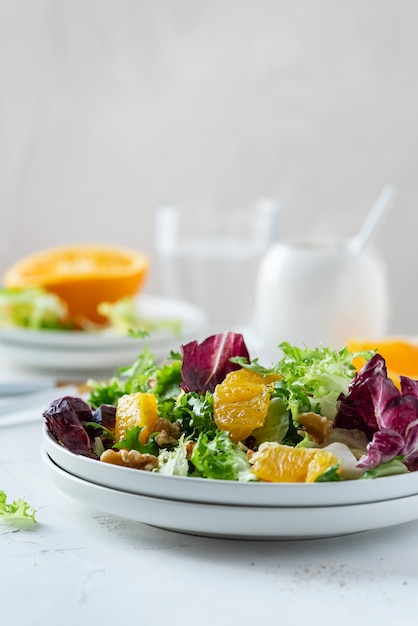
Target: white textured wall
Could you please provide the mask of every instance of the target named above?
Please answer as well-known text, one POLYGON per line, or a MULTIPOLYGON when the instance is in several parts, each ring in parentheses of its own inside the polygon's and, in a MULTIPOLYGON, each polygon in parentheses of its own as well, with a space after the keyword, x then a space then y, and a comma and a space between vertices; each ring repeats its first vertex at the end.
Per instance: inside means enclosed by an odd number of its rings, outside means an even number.
MULTIPOLYGON (((153 256, 152 209, 161 200, 190 205, 212 202, 225 208, 252 203, 260 196, 276 197, 283 205, 283 235, 322 231, 352 234, 385 183, 394 181, 399 190, 396 206, 379 232, 378 244, 388 263, 393 297, 391 331, 417 333, 418 286, 416 281, 418 212, 418 118, 418 4, 412 0, 206 0, 0 0, 0 271, 28 252, 57 243, 92 240, 137 246, 153 256)), ((158 289, 152 272, 147 290, 158 289)))

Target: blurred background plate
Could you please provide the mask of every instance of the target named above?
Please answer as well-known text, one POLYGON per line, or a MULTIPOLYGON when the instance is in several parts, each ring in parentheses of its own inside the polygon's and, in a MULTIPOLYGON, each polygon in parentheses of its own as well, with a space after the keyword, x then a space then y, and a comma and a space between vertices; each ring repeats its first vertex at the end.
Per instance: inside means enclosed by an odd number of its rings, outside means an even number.
MULTIPOLYGON (((54 349, 84 350, 99 349, 108 350, 114 347, 120 348, 131 344, 138 340, 111 329, 86 331, 34 330, 26 328, 11 327, 9 328, 0 328, 0 343, 4 345, 19 345, 26 348, 34 346, 43 348, 54 349)), ((138 309, 144 319, 154 321, 168 321, 179 322, 180 331, 178 336, 190 335, 194 333, 199 333, 205 325, 205 315, 200 308, 190 303, 176 299, 149 295, 142 295, 137 298, 138 309)), ((152 332, 149 341, 153 343, 165 343, 172 340, 175 335, 174 331, 164 326, 152 332)))
POLYGON ((79 380, 92 375, 109 375, 120 367, 131 364, 146 345, 159 361, 168 356, 171 350, 178 350, 182 344, 192 340, 202 338, 205 332, 206 320, 205 314, 197 306, 178 300, 154 296, 144 295, 138 299, 141 312, 147 318, 154 320, 176 320, 180 323, 179 333, 165 328, 151 333, 149 337, 135 338, 108 331, 39 331, 24 329, 0 329, 0 346, 2 363, 27 370, 51 374, 62 378, 79 380))

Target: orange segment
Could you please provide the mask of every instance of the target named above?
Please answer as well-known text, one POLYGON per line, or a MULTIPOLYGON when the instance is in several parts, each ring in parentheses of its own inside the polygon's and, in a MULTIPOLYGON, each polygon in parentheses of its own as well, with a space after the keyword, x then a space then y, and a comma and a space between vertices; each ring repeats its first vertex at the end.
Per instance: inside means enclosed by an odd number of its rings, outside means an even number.
POLYGON ((244 368, 228 373, 223 382, 217 385, 213 395, 214 419, 219 429, 228 431, 232 440, 236 442, 245 440, 255 428, 262 426, 266 418, 269 406, 272 384, 278 377, 274 375, 264 377, 260 374, 244 368))
MULTIPOLYGON (((365 338, 351 338, 346 345, 351 352, 356 352, 364 350, 371 350, 376 349, 379 354, 385 359, 388 371, 388 375, 397 382, 400 375, 418 379, 418 341, 412 338, 392 336, 376 340, 372 340, 365 338)), ((359 357, 353 361, 358 370, 364 365, 364 360, 359 357)))
POLYGON ((116 410, 115 433, 115 441, 118 442, 125 439, 127 430, 131 429, 136 426, 144 427, 140 434, 140 440, 144 445, 148 440, 154 429, 158 418, 158 410, 157 401, 155 395, 151 393, 136 392, 138 393, 127 394, 119 398, 116 410))
POLYGON ((257 452, 254 453, 250 459, 252 470, 260 480, 271 482, 313 482, 323 473, 328 469, 338 463, 338 458, 332 453, 326 450, 317 448, 295 448, 274 442, 266 442, 261 444, 257 452))
POLYGON ((41 287, 61 298, 67 305, 70 318, 74 321, 86 319, 94 323, 105 323, 106 319, 96 309, 101 302, 114 302, 124 297, 135 295, 143 285, 149 270, 149 260, 145 255, 129 249, 95 245, 80 244, 49 249, 26 257, 7 270, 3 278, 4 286, 11 288, 41 287))

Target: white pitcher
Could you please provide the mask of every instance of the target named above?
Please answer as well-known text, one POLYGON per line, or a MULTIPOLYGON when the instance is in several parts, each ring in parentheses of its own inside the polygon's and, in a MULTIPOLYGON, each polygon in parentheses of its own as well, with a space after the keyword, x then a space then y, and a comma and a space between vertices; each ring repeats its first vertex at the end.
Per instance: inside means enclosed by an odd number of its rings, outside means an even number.
POLYGON ((327 241, 321 242, 296 241, 275 244, 267 253, 262 261, 258 276, 254 325, 261 344, 261 351, 265 359, 276 360, 281 356, 276 346, 284 340, 295 345, 313 348, 320 345, 340 350, 350 337, 361 336, 373 339, 381 337, 386 333, 389 313, 387 276, 385 267, 379 255, 368 247, 365 251, 355 252, 343 241, 327 241))

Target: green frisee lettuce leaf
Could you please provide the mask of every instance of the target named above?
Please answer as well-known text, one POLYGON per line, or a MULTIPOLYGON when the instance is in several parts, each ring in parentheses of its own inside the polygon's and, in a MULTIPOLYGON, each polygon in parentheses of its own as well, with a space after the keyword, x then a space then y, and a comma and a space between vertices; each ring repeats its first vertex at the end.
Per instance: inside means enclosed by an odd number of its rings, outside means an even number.
POLYGON ((63 302, 55 295, 40 288, 28 288, 26 289, 0 289, 0 327, 21 327, 35 330, 48 329, 52 330, 69 329, 67 318, 67 309, 63 302))
POLYGON ((99 313, 106 317, 112 329, 119 333, 126 334, 132 331, 135 333, 140 332, 146 334, 157 331, 166 330, 175 335, 180 335, 182 328, 182 324, 181 320, 169 318, 165 319, 145 316, 140 312, 135 298, 130 297, 126 297, 112 303, 106 302, 100 303, 98 307, 99 313))
POLYGON ((205 478, 227 480, 237 480, 243 482, 249 482, 257 479, 251 468, 245 453, 237 444, 233 443, 226 431, 218 431, 214 438, 209 438, 205 433, 201 433, 198 438, 190 460, 196 469, 198 475, 205 478))
POLYGON ((11 503, 7 503, 7 497, 5 491, 0 491, 0 520, 21 522, 19 521, 29 521, 36 522, 36 510, 32 508, 29 504, 20 498, 11 503))
POLYGON ((155 471, 162 474, 176 476, 187 476, 189 471, 189 464, 187 458, 187 448, 184 439, 184 435, 182 435, 177 446, 173 450, 163 449, 160 452, 158 458, 159 467, 155 471))

